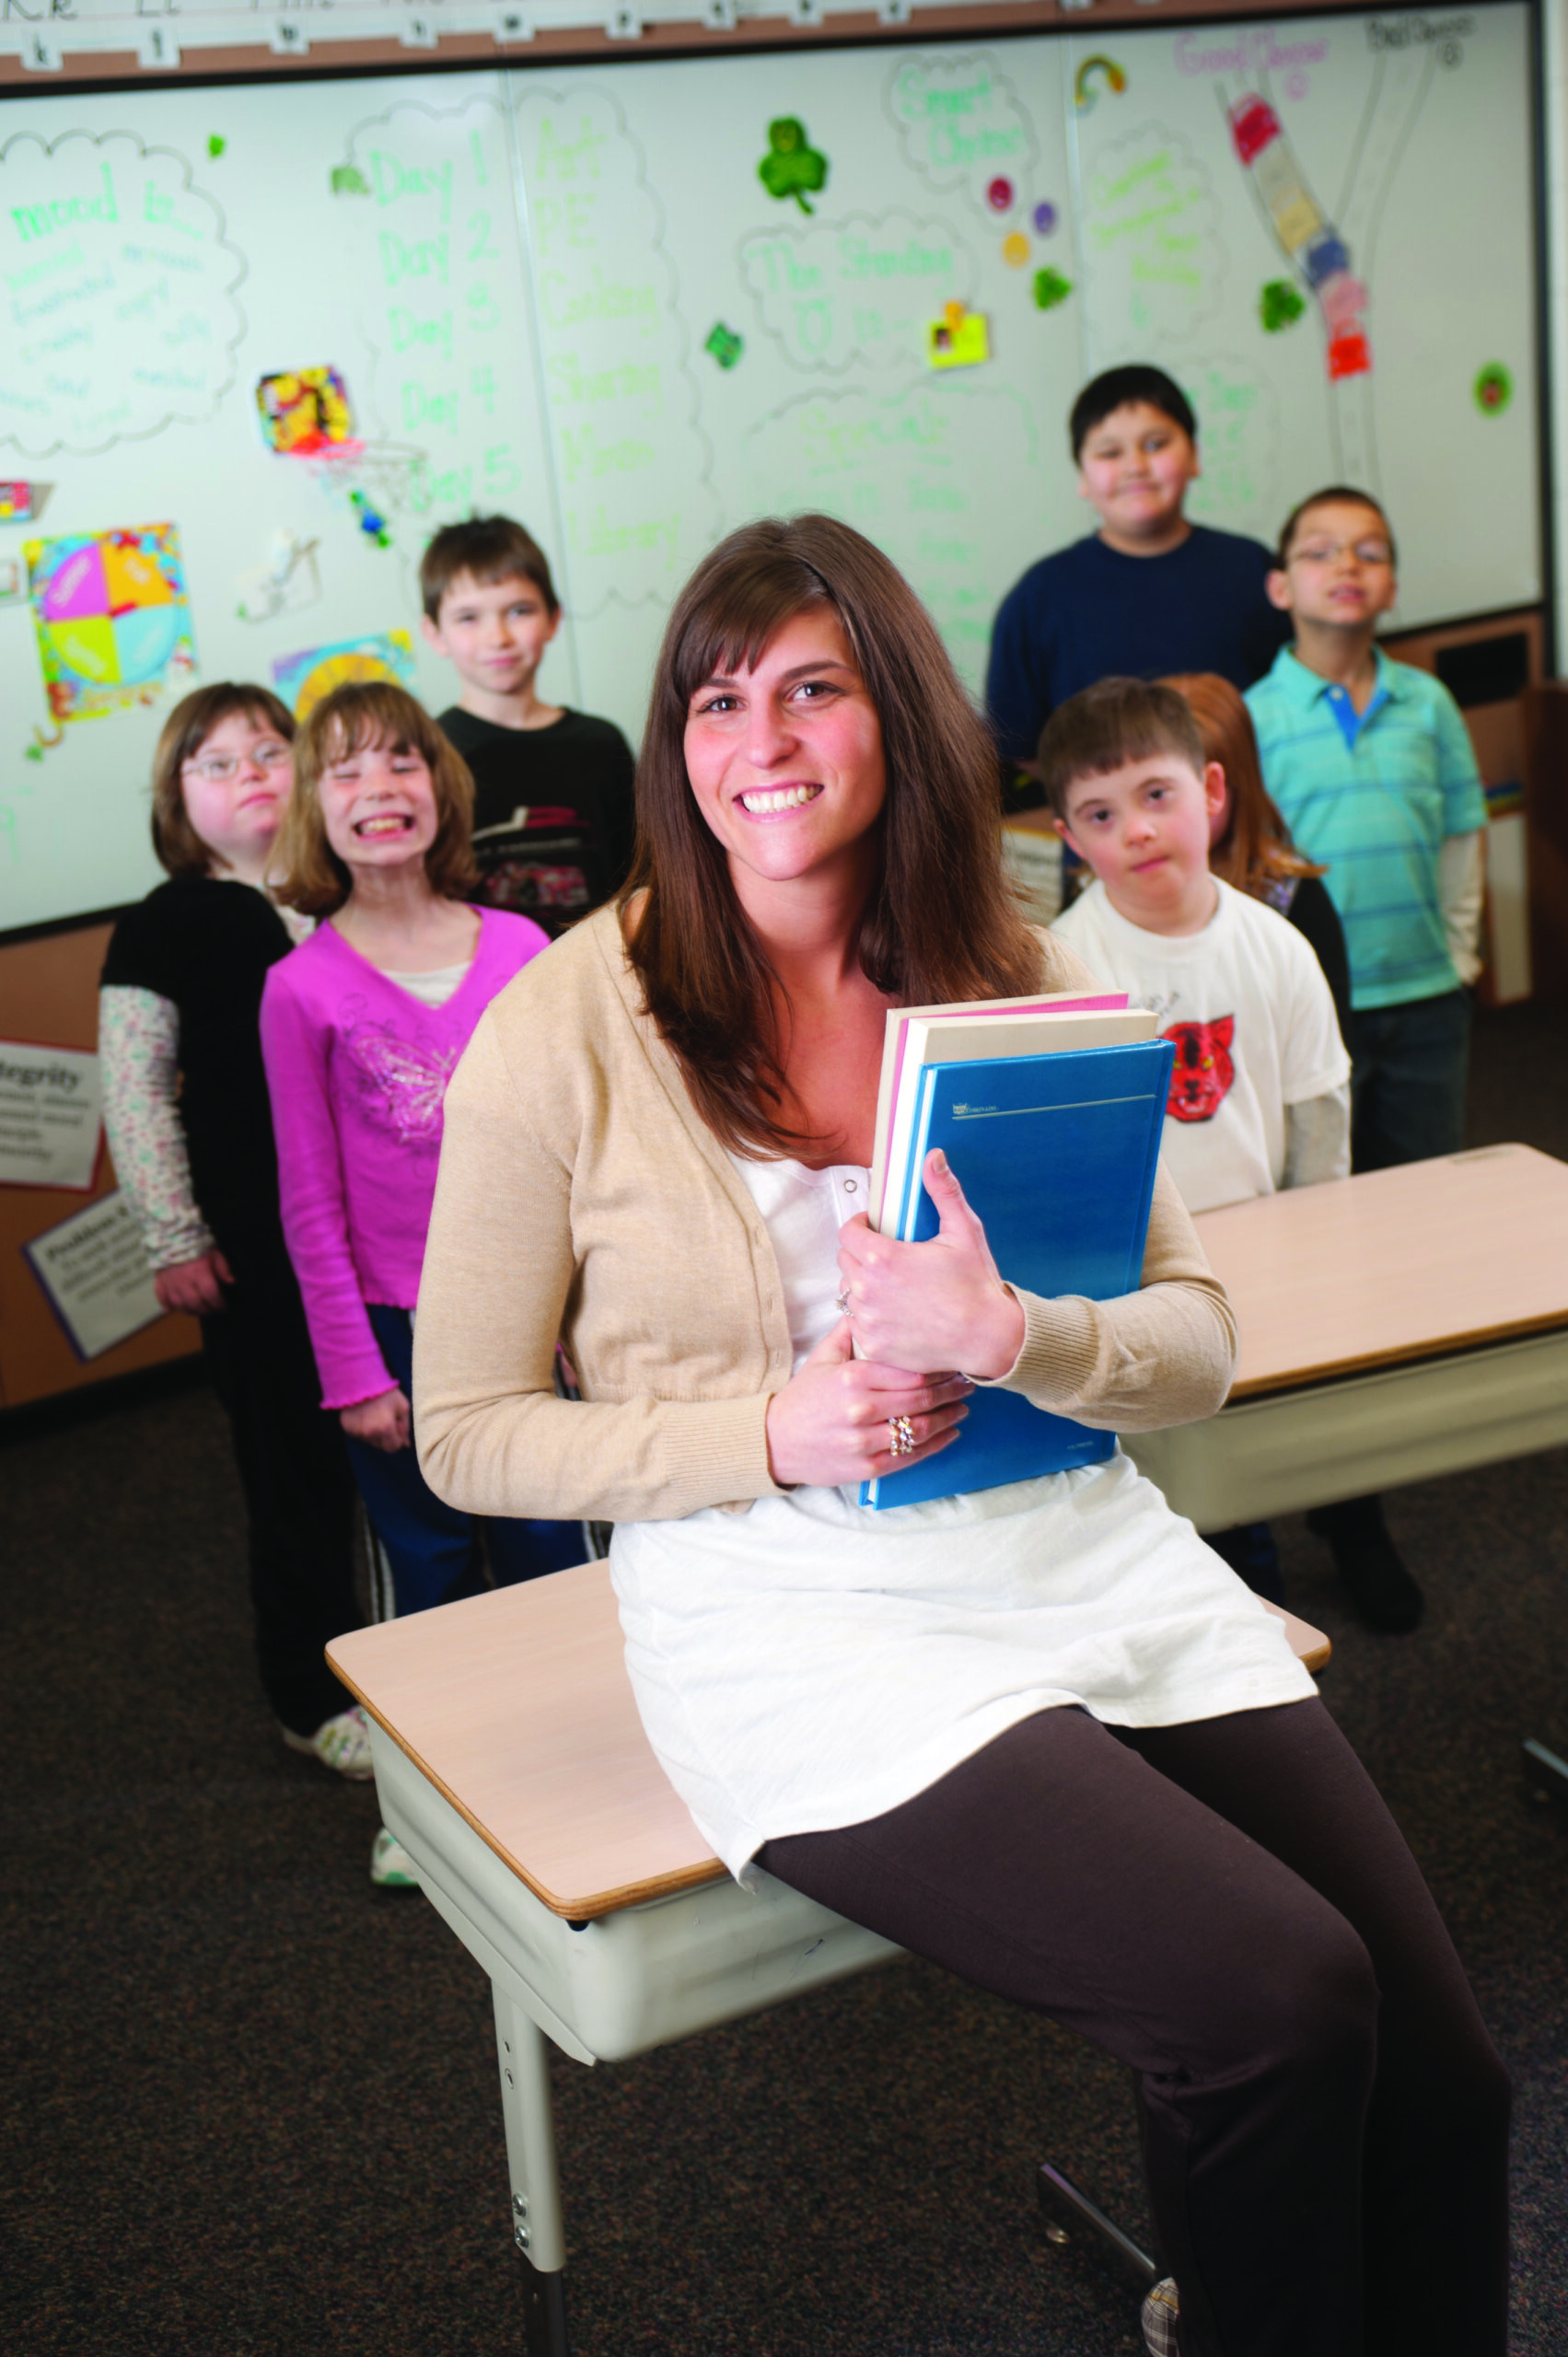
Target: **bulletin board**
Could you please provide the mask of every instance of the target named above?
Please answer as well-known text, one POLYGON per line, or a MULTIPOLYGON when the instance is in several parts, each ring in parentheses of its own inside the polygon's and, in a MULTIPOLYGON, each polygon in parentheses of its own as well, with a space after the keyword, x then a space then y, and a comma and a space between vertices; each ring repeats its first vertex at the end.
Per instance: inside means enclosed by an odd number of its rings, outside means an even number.
POLYGON ((1272 539, 1293 499, 1327 480, 1362 482, 1388 503, 1400 542, 1401 629, 1531 604, 1541 598, 1531 10, 1506 0, 1445 17, 1361 14, 688 58, 9 97, 0 135, 0 932, 122 906, 157 880, 146 832, 146 774, 161 716, 189 685, 229 677, 267 680, 301 708, 338 679, 390 672, 439 709, 454 686, 418 633, 417 561, 433 528, 477 509, 523 517, 553 557, 566 617, 540 687, 639 736, 651 662, 674 592, 715 538, 751 515, 815 505, 844 516, 884 546, 925 598, 967 682, 979 688, 994 608, 1030 561, 1090 527, 1065 449, 1064 413, 1084 378, 1116 361, 1152 359, 1185 385, 1201 422, 1197 519, 1272 539))

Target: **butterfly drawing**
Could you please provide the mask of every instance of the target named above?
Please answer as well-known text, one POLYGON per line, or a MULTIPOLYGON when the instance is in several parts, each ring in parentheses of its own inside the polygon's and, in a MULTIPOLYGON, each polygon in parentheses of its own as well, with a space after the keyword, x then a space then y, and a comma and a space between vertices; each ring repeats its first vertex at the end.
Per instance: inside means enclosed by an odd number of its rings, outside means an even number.
POLYGON ((404 1143, 438 1144, 441 1134, 445 1091, 459 1052, 456 1048, 437 1051, 420 1042, 410 1042, 379 1027, 366 1024, 348 1034, 348 1049, 383 1098, 400 1139, 404 1143))

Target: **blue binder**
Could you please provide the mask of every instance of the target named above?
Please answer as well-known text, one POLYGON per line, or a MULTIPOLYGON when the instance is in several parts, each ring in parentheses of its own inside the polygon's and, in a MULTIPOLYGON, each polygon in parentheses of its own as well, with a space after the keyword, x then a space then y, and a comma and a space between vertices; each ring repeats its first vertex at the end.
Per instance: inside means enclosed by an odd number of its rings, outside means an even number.
MULTIPOLYGON (((986 1231, 998 1267, 1019 1289, 1047 1296, 1071 1295, 1108 1300, 1137 1289, 1174 1052, 1168 1040, 1017 1058, 927 1066, 923 1074, 909 1182, 898 1218, 884 1226, 902 1241, 923 1242, 937 1232, 938 1219, 921 1176, 927 1153, 941 1146, 986 1231)), ((992 1487, 1105 1460, 1114 1450, 1114 1435, 1039 1410, 1017 1393, 976 1388, 958 1441, 923 1463, 861 1484, 860 1504, 877 1510, 992 1487)))

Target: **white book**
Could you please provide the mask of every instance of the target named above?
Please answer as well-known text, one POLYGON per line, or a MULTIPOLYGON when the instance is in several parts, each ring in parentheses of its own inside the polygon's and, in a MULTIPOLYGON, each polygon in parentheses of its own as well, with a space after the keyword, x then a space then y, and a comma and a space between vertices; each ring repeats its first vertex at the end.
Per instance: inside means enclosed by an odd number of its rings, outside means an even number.
POLYGON ((1053 1009, 1082 1008, 1112 1009, 1126 1007, 1126 993, 1088 993, 1058 992, 984 1001, 927 1004, 892 1009, 887 1014, 876 1120, 872 1184, 872 1205, 878 1202, 877 1180, 885 1172, 889 1132, 908 1024, 917 1019, 948 1017, 967 1022, 1008 1014, 1045 1013, 1053 1009))
POLYGON ((910 1182, 909 1159, 919 1102, 921 1072, 929 1064, 1058 1052, 1144 1041, 1156 1036, 1158 1019, 1146 1009, 1128 1009, 1125 993, 1068 993, 1034 1001, 1015 1000, 892 1011, 888 1015, 868 1212, 871 1225, 893 1233, 910 1182))

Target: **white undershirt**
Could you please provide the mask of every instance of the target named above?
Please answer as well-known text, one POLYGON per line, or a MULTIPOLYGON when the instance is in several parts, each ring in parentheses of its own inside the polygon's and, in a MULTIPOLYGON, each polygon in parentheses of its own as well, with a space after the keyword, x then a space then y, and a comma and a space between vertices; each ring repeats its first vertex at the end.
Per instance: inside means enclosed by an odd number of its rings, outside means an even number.
POLYGON ((470 958, 445 968, 414 973, 381 969, 386 979, 393 982, 428 1007, 436 1008, 446 1004, 455 993, 468 974, 472 962, 470 958))
MULTIPOLYGON (((1078 1702, 1109 1724, 1161 1725, 1293 1701, 1316 1690, 1290 1651, 1283 1628, 1120 1453, 1102 1465, 879 1514, 858 1506, 856 1488, 798 1488, 735 1514, 715 1506, 682 1519, 617 1525, 610 1552, 632 1680, 648 1739, 704 1835, 738 1878, 768 1838, 861 1823, 911 1798, 1038 1709, 1078 1702)), ((838 1320, 837 1230, 865 1203, 865 1171, 847 1164, 815 1173, 796 1163, 735 1158, 735 1166, 769 1229, 783 1286, 796 1367, 838 1320)))

